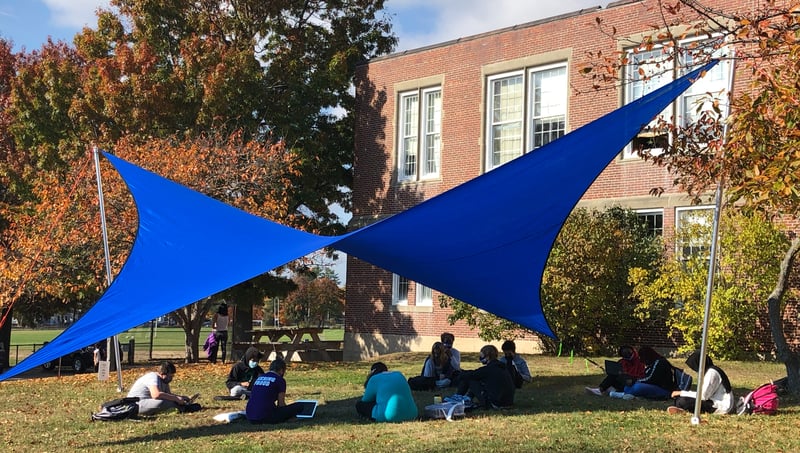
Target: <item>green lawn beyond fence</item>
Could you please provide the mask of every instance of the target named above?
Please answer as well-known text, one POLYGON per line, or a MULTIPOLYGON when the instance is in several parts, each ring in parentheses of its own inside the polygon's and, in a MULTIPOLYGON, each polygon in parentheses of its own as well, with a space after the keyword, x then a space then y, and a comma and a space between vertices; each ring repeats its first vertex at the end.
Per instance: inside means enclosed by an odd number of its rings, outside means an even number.
MULTIPOLYGON (((132 329, 122 333, 118 337, 123 349, 124 361, 127 361, 127 352, 130 341, 134 340, 135 350, 134 362, 140 362, 155 358, 180 358, 184 357, 185 341, 185 333, 181 327, 157 327, 152 329, 143 327, 132 329)), ((63 331, 58 329, 12 329, 10 353, 10 365, 14 365, 42 347, 44 343, 50 341, 63 331)), ((320 339, 334 341, 342 341, 344 333, 342 328, 324 330, 320 339)), ((205 357, 202 346, 211 329, 207 327, 201 330, 199 342, 201 359, 205 357)))

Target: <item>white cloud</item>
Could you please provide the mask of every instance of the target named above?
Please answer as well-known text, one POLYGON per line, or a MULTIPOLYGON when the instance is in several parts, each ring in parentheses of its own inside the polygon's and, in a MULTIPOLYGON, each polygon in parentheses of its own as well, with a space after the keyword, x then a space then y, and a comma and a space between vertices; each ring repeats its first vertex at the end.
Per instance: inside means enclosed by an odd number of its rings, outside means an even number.
POLYGON ((529 1, 511 0, 496 0, 489 2, 482 0, 388 0, 386 6, 389 11, 396 14, 394 18, 394 28, 400 39, 398 50, 406 50, 482 33, 502 28, 597 6, 606 6, 609 1, 590 0, 529 1), (433 17, 414 17, 420 10, 428 12, 432 9, 433 17), (417 25, 421 20, 433 24, 423 31, 417 25))
POLYGON ((43 0, 43 3, 50 9, 52 22, 56 25, 62 27, 80 29, 85 26, 96 28, 96 19, 95 12, 98 7, 109 8, 109 0, 43 0))

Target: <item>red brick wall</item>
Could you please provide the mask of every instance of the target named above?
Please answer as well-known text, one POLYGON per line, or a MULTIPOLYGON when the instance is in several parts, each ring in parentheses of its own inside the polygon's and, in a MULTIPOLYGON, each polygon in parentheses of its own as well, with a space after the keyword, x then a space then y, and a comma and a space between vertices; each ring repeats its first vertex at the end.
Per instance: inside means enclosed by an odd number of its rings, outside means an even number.
MULTIPOLYGON (((356 138, 352 228, 403 210, 483 173, 485 126, 485 83, 487 72, 513 60, 536 58, 553 53, 567 56, 569 85, 567 129, 573 130, 619 107, 622 98, 616 89, 592 91, 591 80, 579 74, 579 69, 589 61, 589 53, 611 55, 620 48, 617 42, 598 28, 597 18, 616 28, 618 37, 650 32, 649 25, 661 22, 656 1, 618 1, 603 9, 563 16, 376 59, 360 67, 357 76, 356 138), (438 180, 398 184, 395 172, 397 85, 425 79, 441 79, 442 99, 441 174, 438 180)), ((391 308, 392 274, 350 257, 347 274, 347 332, 353 334, 391 334, 411 337, 436 335, 445 330, 453 331, 457 337, 476 337, 465 325, 450 326, 446 320, 449 311, 439 308, 436 292, 432 312, 400 312, 391 308)), ((665 237, 670 237, 674 221, 674 206, 690 205, 672 185, 672 176, 646 162, 614 160, 585 194, 584 203, 604 204, 617 199, 622 205, 633 199, 642 205, 664 206, 665 237), (661 201, 647 195, 654 186, 667 189, 661 201)), ((704 4, 731 12, 754 7, 764 1, 738 1, 708 0, 704 4)), ((736 78, 738 90, 746 84, 746 75, 740 66, 736 78)), ((413 234, 403 240, 413 246, 413 234)), ((553 58, 552 63, 565 60, 553 58)))

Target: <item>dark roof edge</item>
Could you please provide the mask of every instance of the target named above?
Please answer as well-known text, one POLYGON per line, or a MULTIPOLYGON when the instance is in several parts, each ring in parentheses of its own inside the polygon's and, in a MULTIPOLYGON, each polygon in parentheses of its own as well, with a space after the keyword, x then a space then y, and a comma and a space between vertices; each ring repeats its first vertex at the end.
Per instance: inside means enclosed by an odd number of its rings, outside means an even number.
MULTIPOLYGON (((385 60, 447 46, 462 42, 474 40, 493 35, 515 30, 527 28, 572 17, 575 17, 599 11, 604 9, 601 5, 593 7, 586 8, 576 11, 546 18, 515 25, 482 33, 459 38, 439 43, 380 56, 362 62, 358 65, 364 65, 372 62, 385 60)), ((643 0, 617 0, 608 4, 605 9, 613 8, 631 3, 637 3, 643 0)))

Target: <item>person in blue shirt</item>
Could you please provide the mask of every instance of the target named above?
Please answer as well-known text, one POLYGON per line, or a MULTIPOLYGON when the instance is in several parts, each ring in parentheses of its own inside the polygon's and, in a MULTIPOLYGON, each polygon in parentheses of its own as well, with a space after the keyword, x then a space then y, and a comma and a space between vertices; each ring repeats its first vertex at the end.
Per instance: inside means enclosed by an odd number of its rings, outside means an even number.
POLYGON ((284 377, 286 370, 286 364, 283 359, 277 358, 270 365, 268 372, 257 377, 251 389, 251 394, 246 407, 246 418, 253 423, 267 423, 274 424, 284 422, 298 414, 302 409, 302 405, 295 403, 287 405, 285 401, 286 383, 284 377))
POLYGON ((365 383, 365 389, 362 399, 356 403, 356 409, 359 415, 377 422, 399 422, 413 420, 418 417, 418 409, 405 376, 400 371, 388 371, 386 364, 377 361, 371 368, 365 383))

